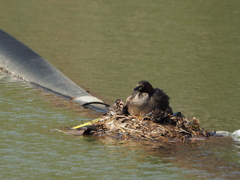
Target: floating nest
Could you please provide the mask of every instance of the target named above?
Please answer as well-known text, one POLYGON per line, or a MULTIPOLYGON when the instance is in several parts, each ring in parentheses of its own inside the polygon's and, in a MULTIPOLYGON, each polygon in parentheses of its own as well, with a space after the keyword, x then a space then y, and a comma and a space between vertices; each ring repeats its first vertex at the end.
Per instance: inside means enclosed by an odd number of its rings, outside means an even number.
POLYGON ((114 138, 120 140, 128 140, 132 139, 134 140, 157 141, 181 141, 183 142, 188 141, 205 140, 212 136, 217 136, 214 132, 207 131, 200 127, 199 121, 195 117, 188 119, 179 113, 174 115, 171 115, 166 112, 159 111, 157 112, 153 112, 143 117, 138 116, 124 115, 112 115, 107 114, 103 116, 96 122, 91 122, 90 125, 85 126, 75 129, 65 129, 65 132, 76 135, 97 137, 98 138, 114 138))

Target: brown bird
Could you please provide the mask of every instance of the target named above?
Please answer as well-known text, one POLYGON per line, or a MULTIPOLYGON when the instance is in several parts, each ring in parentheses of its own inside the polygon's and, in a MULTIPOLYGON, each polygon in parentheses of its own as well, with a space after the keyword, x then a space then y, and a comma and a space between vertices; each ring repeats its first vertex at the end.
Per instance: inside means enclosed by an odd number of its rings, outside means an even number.
POLYGON ((123 111, 123 104, 124 104, 122 100, 121 99, 117 99, 114 104, 109 107, 108 112, 111 116, 120 114, 124 114, 123 111))
POLYGON ((162 90, 157 88, 153 88, 151 84, 147 81, 140 81, 137 85, 137 86, 134 90, 131 95, 129 95, 126 101, 126 105, 124 107, 122 112, 137 116, 143 116, 147 114, 152 112, 154 110, 161 110, 163 111, 168 110, 172 115, 172 110, 170 106, 169 105, 169 96, 162 90))

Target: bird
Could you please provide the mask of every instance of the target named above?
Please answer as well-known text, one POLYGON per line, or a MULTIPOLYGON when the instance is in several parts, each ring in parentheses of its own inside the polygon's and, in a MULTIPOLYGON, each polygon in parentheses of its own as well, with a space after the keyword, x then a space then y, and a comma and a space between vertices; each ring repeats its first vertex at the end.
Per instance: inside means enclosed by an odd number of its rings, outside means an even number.
POLYGON ((124 104, 122 100, 121 99, 117 99, 114 104, 109 107, 108 112, 110 116, 124 114, 123 111, 123 106, 124 104))
POLYGON ((138 116, 144 116, 150 113, 155 110, 168 111, 171 115, 172 113, 172 109, 169 105, 169 101, 170 97, 162 90, 157 88, 153 88, 151 84, 147 81, 142 81, 138 82, 137 87, 134 88, 132 94, 127 97, 125 106, 123 108, 122 112, 126 113, 126 112, 131 115, 138 116))

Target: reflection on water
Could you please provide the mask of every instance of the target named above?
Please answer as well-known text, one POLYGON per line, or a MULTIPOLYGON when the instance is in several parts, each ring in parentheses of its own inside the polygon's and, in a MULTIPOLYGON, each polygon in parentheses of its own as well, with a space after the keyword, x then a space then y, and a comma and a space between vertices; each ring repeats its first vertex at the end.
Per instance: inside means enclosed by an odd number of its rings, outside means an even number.
POLYGON ((227 178, 235 177, 238 175, 239 161, 237 159, 239 148, 234 147, 231 139, 225 138, 218 141, 203 143, 196 143, 180 146, 177 144, 173 144, 162 146, 149 144, 141 142, 132 142, 116 141, 111 139, 107 140, 95 140, 91 138, 84 138, 67 135, 51 131, 50 130, 61 126, 65 126, 85 120, 89 120, 89 117, 100 116, 90 110, 78 109, 66 100, 39 89, 35 89, 24 83, 1 75, 0 87, 3 93, 1 95, 1 117, 2 123, 1 138, 4 139, 2 145, 2 178, 14 177, 29 178, 43 178, 47 177, 58 178, 66 178, 70 177, 81 178, 94 178, 100 175, 102 179, 112 179, 112 177, 119 179, 126 177, 133 179, 193 179, 197 177, 202 178, 222 177, 227 178), (86 117, 82 117, 85 113, 86 117))
MULTIPOLYGON (((48 60, 61 71, 81 86, 110 103, 119 98, 125 99, 139 80, 149 80, 153 86, 161 88, 171 97, 171 105, 174 111, 181 111, 187 116, 195 116, 201 121, 201 125, 210 130, 214 129, 232 132, 240 128, 239 116, 240 98, 239 90, 240 84, 239 45, 240 39, 239 9, 240 1, 213 0, 209 2, 199 1, 149 1, 137 0, 125 1, 65 1, 61 0, 43 1, 9 1, 1 2, 0 11, 0 17, 1 28, 20 40, 48 60)), ((87 110, 56 96, 1 75, 0 82, 1 133, 3 158, 1 160, 1 179, 54 179, 84 178, 117 179, 178 179, 215 178, 230 179, 239 176, 239 143, 226 138, 210 143, 191 144, 182 147, 178 146, 172 150, 161 148, 150 148, 145 145, 126 142, 105 142, 65 135, 51 130, 60 127, 72 126, 84 121, 98 117, 100 114, 87 110)))
MULTIPOLYGON (((171 164, 181 169, 181 171, 184 171, 184 176, 188 178, 195 177, 206 179, 211 178, 220 177, 228 179, 234 178, 240 175, 239 168, 239 159, 236 159, 236 149, 230 149, 233 145, 240 142, 233 143, 232 139, 224 138, 215 138, 205 142, 185 143, 184 145, 175 143, 171 143, 160 146, 159 143, 155 144, 151 142, 130 142, 122 145, 128 147, 132 145, 132 148, 139 148, 144 149, 146 156, 153 157, 152 161, 156 163, 156 157, 161 158, 161 162, 165 164, 171 164)), ((104 141, 107 145, 109 142, 109 140, 104 141)), ((179 169, 174 170, 179 172, 179 169)))

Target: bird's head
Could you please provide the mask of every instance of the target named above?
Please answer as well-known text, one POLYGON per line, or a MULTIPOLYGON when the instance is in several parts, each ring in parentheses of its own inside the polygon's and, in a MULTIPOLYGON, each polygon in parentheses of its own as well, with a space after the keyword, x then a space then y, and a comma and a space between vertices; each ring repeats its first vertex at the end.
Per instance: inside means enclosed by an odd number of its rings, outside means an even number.
POLYGON ((134 88, 134 91, 144 92, 149 93, 149 94, 154 92, 154 90, 151 84, 147 81, 140 81, 139 83, 138 81, 137 87, 134 88))

